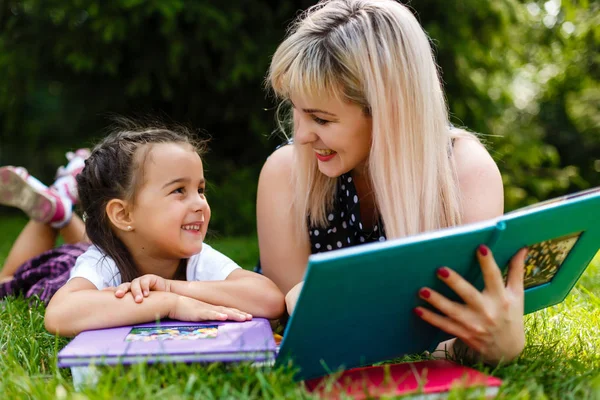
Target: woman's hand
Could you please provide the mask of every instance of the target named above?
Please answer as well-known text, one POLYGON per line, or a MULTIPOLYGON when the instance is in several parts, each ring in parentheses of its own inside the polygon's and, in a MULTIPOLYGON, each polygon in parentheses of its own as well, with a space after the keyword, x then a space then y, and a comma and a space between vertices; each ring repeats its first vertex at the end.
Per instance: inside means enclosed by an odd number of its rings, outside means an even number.
POLYGON ((524 289, 523 285, 524 265, 527 249, 522 249, 511 259, 507 283, 505 287, 501 273, 488 247, 481 245, 477 253, 485 284, 484 290, 480 292, 462 277, 448 268, 443 267, 438 270, 438 276, 461 297, 465 304, 454 302, 428 288, 422 288, 419 292, 419 296, 440 311, 442 315, 422 307, 415 308, 415 313, 424 320, 456 337, 476 353, 478 358, 487 363, 496 364, 502 361, 507 362, 517 357, 521 352, 525 343, 523 316, 524 308, 524 289))
POLYGON ((195 321, 214 320, 222 320, 245 321, 253 319, 251 315, 234 308, 213 305, 189 297, 179 296, 169 314, 168 317, 175 320, 197 322, 195 321))
POLYGON ((159 276, 151 274, 146 274, 131 281, 123 283, 115 288, 106 288, 104 289, 114 291, 115 296, 118 298, 122 298, 127 292, 131 292, 136 303, 141 303, 144 297, 148 297, 150 291, 161 291, 170 292, 170 281, 159 276))

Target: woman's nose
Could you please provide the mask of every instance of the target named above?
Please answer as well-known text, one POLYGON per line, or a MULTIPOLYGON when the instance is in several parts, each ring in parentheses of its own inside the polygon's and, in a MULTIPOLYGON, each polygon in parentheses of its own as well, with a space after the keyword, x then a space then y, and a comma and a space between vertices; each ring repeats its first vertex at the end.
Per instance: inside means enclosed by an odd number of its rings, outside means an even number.
POLYGON ((294 141, 299 144, 309 144, 317 140, 317 136, 315 132, 310 128, 310 124, 303 122, 301 118, 295 115, 294 116, 294 141))

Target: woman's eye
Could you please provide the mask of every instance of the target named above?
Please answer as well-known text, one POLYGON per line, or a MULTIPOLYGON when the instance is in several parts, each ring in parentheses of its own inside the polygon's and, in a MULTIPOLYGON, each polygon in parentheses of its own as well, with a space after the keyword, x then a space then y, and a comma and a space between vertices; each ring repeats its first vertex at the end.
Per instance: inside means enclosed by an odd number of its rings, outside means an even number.
POLYGON ((312 118, 316 123, 320 125, 324 125, 330 122, 330 121, 319 118, 320 117, 313 116, 312 118))
POLYGON ((320 125, 324 125, 328 123, 330 121, 326 121, 328 120, 313 116, 313 121, 320 125))

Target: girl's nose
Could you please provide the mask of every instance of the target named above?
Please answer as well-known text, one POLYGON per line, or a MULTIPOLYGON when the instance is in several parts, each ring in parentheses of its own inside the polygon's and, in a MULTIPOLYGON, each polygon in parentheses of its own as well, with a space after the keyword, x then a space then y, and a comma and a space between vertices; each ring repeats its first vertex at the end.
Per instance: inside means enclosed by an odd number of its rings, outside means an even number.
POLYGON ((198 193, 194 196, 193 202, 192 200, 194 210, 195 212, 202 211, 207 207, 208 203, 204 194, 198 193))

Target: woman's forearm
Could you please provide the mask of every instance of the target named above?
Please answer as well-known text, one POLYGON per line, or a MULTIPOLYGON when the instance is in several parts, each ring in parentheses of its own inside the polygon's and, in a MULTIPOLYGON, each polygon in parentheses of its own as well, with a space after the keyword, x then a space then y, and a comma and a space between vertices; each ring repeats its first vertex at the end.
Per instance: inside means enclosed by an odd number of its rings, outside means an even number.
POLYGON ((170 291, 179 295, 190 297, 210 304, 235 308, 258 317, 273 319, 278 318, 284 313, 284 296, 272 282, 262 277, 250 277, 237 279, 220 281, 170 281, 170 291))
POLYGON ((178 295, 174 293, 162 292, 153 292, 141 303, 136 303, 131 293, 127 293, 123 298, 116 298, 113 291, 102 291, 92 289, 62 293, 58 292, 52 299, 46 311, 45 320, 46 329, 51 333, 63 336, 73 336, 85 330, 106 328, 148 322, 168 316, 177 299, 178 295))

